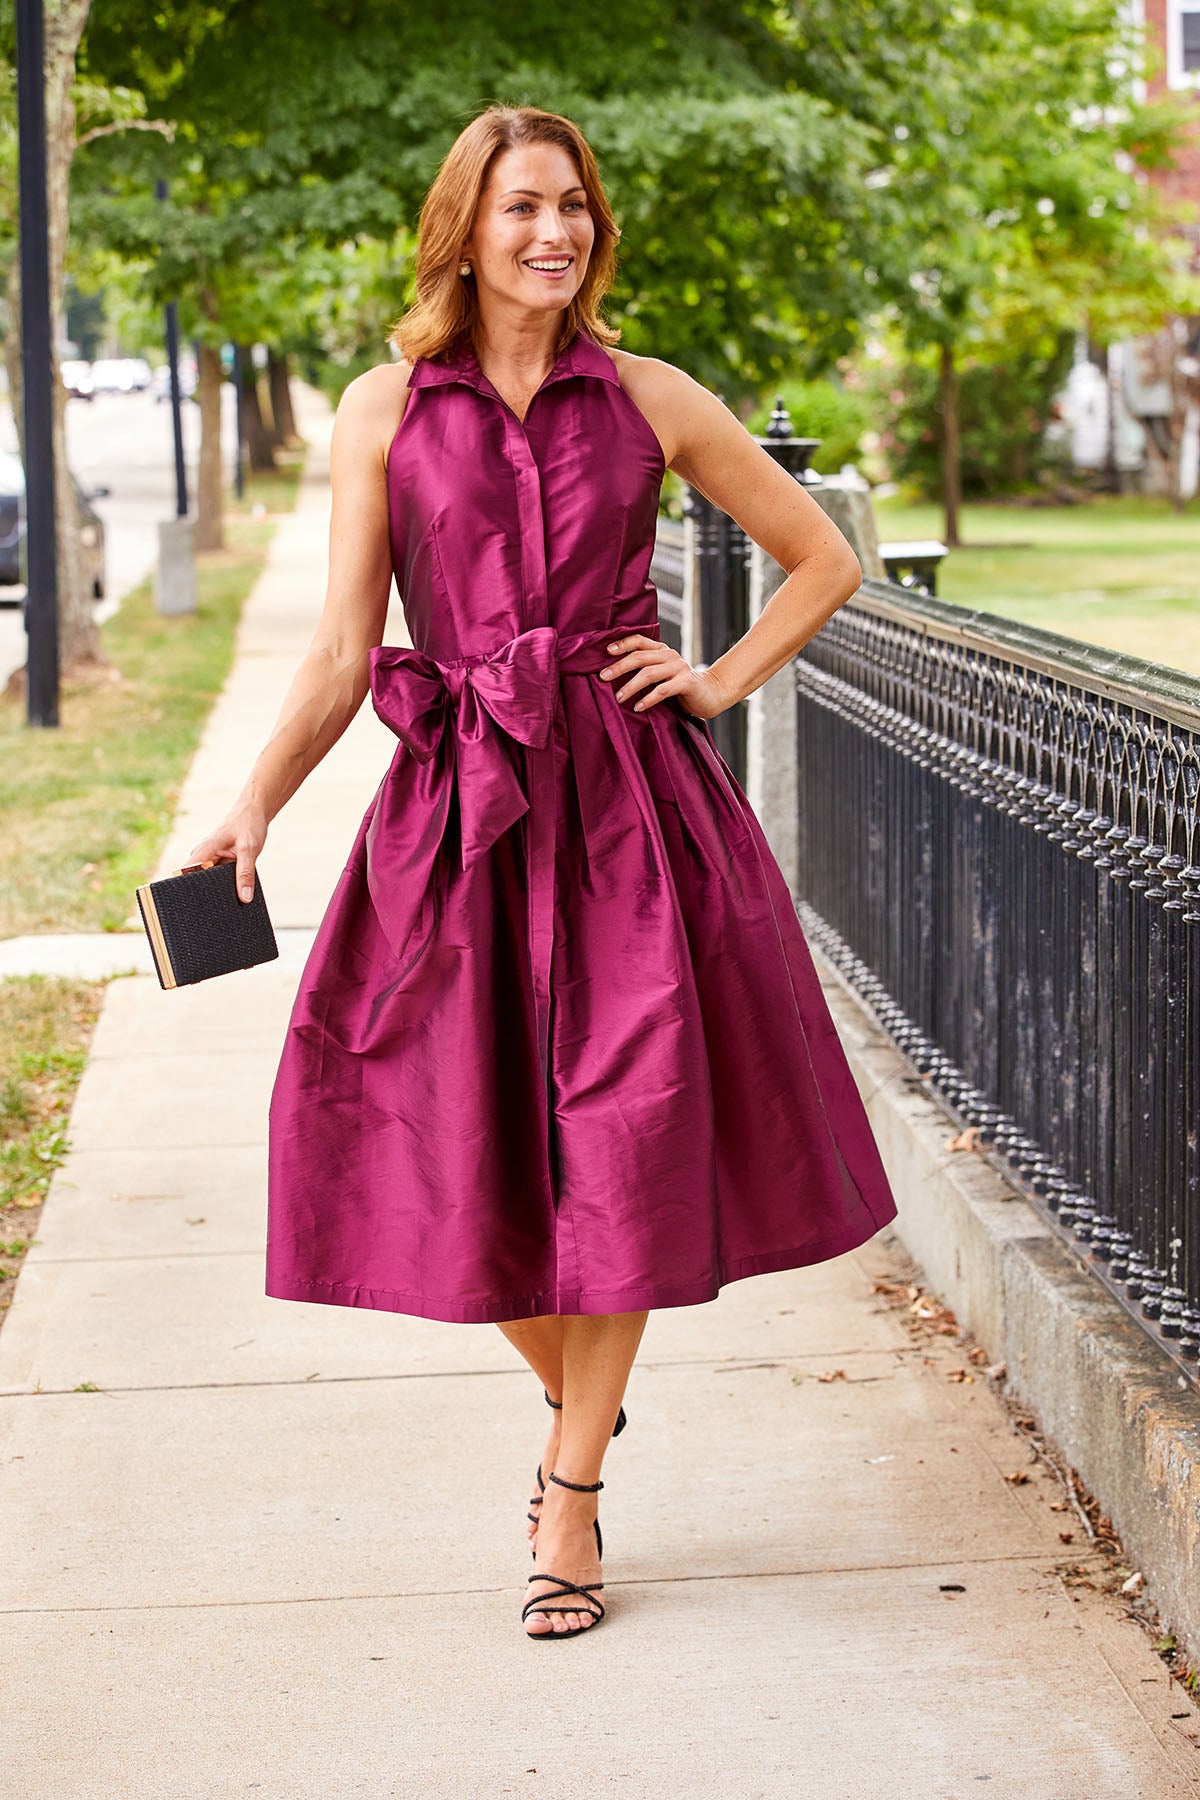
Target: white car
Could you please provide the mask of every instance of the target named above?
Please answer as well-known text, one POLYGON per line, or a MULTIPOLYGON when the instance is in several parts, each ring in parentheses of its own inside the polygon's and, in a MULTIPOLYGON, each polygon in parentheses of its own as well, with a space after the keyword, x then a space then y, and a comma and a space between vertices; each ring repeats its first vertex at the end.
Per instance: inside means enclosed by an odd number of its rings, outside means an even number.
POLYGON ((128 393, 150 387, 153 379, 152 372, 145 358, 111 358, 99 359, 92 364, 92 380, 96 392, 128 393))
POLYGON ((61 378, 69 396, 91 400, 95 397, 91 366, 86 360, 76 359, 65 359, 60 364, 61 378))

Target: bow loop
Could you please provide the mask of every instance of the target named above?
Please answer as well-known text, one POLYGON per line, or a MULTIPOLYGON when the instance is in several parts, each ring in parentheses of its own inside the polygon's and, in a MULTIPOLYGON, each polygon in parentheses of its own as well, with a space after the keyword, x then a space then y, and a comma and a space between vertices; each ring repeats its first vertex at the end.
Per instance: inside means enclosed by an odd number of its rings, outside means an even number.
POLYGON ((436 752, 444 730, 447 690, 439 664, 415 649, 396 646, 377 646, 372 649, 369 657, 372 704, 379 717, 400 739, 415 758, 422 763, 430 761, 436 752))

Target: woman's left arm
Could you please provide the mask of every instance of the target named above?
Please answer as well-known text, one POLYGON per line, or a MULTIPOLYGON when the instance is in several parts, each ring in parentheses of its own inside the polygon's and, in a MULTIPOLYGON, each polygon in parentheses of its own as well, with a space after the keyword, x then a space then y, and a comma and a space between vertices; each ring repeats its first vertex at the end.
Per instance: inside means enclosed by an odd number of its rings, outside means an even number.
MULTIPOLYGON (((662 690, 678 693, 686 709, 710 717, 746 697, 782 668, 860 586, 863 571, 851 544, 815 500, 768 453, 714 394, 673 365, 647 358, 638 360, 636 401, 657 430, 670 468, 736 521, 743 531, 784 569, 787 576, 746 633, 703 672, 676 670, 674 677, 656 677, 662 690)), ((648 663, 662 665, 663 656, 646 656, 651 640, 620 639, 625 656, 611 667, 613 680, 633 670, 649 676, 648 663)), ((664 696, 635 677, 620 696, 638 694, 643 707, 664 696)))

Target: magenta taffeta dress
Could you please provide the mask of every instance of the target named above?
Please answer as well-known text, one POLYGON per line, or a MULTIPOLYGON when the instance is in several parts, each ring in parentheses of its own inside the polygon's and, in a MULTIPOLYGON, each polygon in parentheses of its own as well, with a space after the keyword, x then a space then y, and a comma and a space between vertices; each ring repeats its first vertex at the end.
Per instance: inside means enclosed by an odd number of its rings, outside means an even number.
POLYGON ((656 591, 649 578, 664 460, 658 439, 599 343, 580 331, 561 353, 520 420, 487 379, 470 347, 416 362, 387 465, 392 560, 413 649, 385 644, 370 652, 371 703, 398 740, 317 931, 292 1009, 270 1101, 266 1293, 279 1298, 387 1310, 454 1322, 495 1322, 548 1314, 603 1314, 705 1303, 730 1281, 826 1260, 862 1244, 897 1215, 895 1201, 783 877, 747 799, 701 722, 671 696, 638 713, 600 675, 620 634, 659 635, 656 591))

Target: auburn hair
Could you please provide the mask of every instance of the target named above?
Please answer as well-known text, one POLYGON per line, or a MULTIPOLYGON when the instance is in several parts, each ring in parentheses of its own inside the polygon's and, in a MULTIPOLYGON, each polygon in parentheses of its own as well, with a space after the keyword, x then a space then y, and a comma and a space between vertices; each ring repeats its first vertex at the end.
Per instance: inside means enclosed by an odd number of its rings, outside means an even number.
POLYGON ((478 307, 474 277, 458 274, 461 243, 469 235, 495 159, 508 149, 536 143, 556 145, 566 151, 575 163, 595 229, 593 248, 581 284, 563 314, 555 354, 581 329, 600 343, 616 343, 622 333, 600 318, 598 307, 616 279, 616 243, 621 237, 600 179, 596 158, 579 128, 570 119, 534 107, 491 104, 461 131, 445 156, 423 202, 419 216, 415 277, 415 301, 392 328, 388 340, 410 364, 419 356, 433 358, 456 347, 462 339, 476 340, 478 307))

